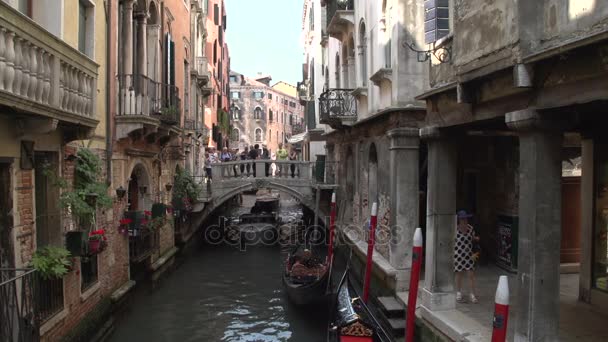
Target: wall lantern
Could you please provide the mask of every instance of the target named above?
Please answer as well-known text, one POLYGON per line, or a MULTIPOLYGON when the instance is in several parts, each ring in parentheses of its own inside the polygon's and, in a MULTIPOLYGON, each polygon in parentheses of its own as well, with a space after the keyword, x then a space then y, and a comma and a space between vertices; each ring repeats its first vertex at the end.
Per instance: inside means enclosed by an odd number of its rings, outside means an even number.
POLYGON ((125 197, 126 193, 126 189, 125 189, 121 186, 114 191, 116 191, 116 195, 118 199, 123 199, 125 197))
POLYGON ((169 192, 172 190, 173 185, 171 183, 167 183, 165 186, 166 191, 169 192))

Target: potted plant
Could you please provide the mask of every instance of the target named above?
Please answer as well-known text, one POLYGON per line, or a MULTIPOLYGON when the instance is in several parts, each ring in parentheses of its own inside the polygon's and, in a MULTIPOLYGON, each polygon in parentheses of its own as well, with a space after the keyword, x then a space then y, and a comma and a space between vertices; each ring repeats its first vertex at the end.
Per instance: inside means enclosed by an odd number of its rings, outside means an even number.
POLYGON ((120 222, 119 229, 119 233, 123 235, 124 236, 128 236, 130 226, 133 221, 131 218, 124 218, 119 221, 120 222))
POLYGON ((95 255, 100 253, 104 250, 107 245, 107 238, 105 235, 105 230, 101 229, 93 231, 89 234, 88 245, 88 255, 95 255))
POLYGON ((177 107, 173 105, 168 106, 161 109, 161 114, 160 118, 161 122, 165 123, 166 124, 173 125, 177 123, 178 111, 177 107))
POLYGON ((41 274, 44 279, 56 278, 60 278, 67 274, 71 270, 70 253, 67 249, 61 247, 47 246, 36 250, 32 257, 31 264, 34 269, 35 269, 41 274))

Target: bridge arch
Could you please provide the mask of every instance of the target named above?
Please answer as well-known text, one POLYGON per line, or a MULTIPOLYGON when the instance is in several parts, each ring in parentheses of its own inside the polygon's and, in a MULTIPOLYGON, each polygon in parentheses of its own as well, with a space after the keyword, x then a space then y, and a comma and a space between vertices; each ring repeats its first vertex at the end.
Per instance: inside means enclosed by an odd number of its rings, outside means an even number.
MULTIPOLYGON (((223 205, 229 200, 235 196, 244 192, 254 190, 268 189, 277 190, 288 194, 299 201, 304 206, 308 208, 314 212, 315 208, 314 202, 311 195, 277 182, 269 181, 261 181, 257 181, 247 182, 236 186, 227 191, 224 192, 216 197, 213 197, 211 201, 206 205, 203 211, 203 215, 205 218, 210 216, 212 213, 223 205)), ((319 220, 324 224, 326 224, 324 215, 319 212, 319 220)))

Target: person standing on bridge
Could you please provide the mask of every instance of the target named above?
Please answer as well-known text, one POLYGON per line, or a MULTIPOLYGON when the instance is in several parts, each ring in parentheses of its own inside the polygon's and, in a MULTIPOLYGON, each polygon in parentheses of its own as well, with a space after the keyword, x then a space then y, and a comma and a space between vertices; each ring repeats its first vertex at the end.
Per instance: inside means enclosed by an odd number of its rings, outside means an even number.
MULTIPOLYGON (((283 143, 279 143, 278 147, 279 147, 276 154, 277 156, 277 160, 282 161, 284 161, 288 159, 288 152, 284 147, 283 143)), ((280 162, 277 166, 277 172, 280 174, 282 170, 281 169, 281 165, 280 162)))
MULTIPOLYGON (((247 160, 249 158, 248 153, 249 155, 249 147, 245 145, 245 149, 240 153, 240 160, 243 161, 247 160)), ((241 174, 243 174, 245 170, 245 165, 241 163, 240 168, 241 174)), ((247 176, 249 176, 250 170, 250 166, 248 163, 246 166, 247 174, 247 176)))
MULTIPOLYGON (((297 157, 297 153, 293 147, 292 145, 290 148, 289 156, 288 157, 290 161, 296 161, 298 156, 297 157)), ((291 177, 294 178, 295 176, 295 172, 296 166, 295 164, 291 164, 290 166, 291 172, 291 177)))
MULTIPOLYGON (((249 154, 249 159, 254 161, 257 159, 259 159, 259 146, 260 145, 256 144, 250 149, 249 154)), ((250 163, 252 164, 253 177, 256 177, 256 167, 255 162, 250 163)))

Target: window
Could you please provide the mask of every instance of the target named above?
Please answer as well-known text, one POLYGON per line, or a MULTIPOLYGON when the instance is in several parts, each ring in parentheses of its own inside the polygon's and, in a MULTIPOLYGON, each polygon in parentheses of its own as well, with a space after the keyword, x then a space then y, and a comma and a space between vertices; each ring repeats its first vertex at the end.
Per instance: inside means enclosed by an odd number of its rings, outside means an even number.
POLYGON ((255 133, 255 141, 257 142, 261 142, 262 140, 262 132, 261 128, 256 128, 255 133))
POLYGON ((293 120, 293 116, 290 112, 289 115, 289 125, 293 125, 294 124, 293 120))
POLYGON ((309 31, 314 31, 314 11, 315 7, 313 2, 311 5, 309 16, 309 31))
POLYGON ((261 120, 262 118, 262 109, 260 107, 256 107, 254 110, 254 118, 257 120, 261 120))
POLYGON ((295 108, 296 108, 296 103, 291 101, 290 100, 289 105, 290 107, 295 108))
POLYGON ((360 65, 360 73, 361 85, 366 87, 367 83, 367 43, 366 26, 364 22, 362 21, 359 26, 359 46, 361 58, 360 65))
POLYGON ((231 98, 234 99, 239 99, 241 98, 240 93, 241 92, 236 91, 235 92, 231 92, 231 98))
POLYGON ((232 132, 232 139, 233 141, 237 141, 237 143, 240 139, 240 133, 239 129, 235 128, 234 128, 232 132))
POLYGON ((218 48, 217 44, 217 40, 214 41, 213 50, 213 62, 216 63, 217 63, 217 56, 218 58, 217 52, 217 48, 218 48))
POLYGON ((272 100, 272 93, 269 93, 268 95, 268 99, 272 100))
POLYGON ((273 120, 273 112, 270 108, 269 113, 269 122, 272 122, 273 120))
POLYGON ((269 130, 269 140, 271 143, 272 139, 272 130, 269 130))
POLYGON ((231 109, 231 115, 233 120, 240 120, 241 114, 240 108, 236 106, 233 106, 231 109))
MULTIPOLYGON (((81 53, 85 54, 90 57, 94 57, 94 38, 93 34, 94 28, 94 7, 90 0, 79 0, 78 5, 78 49, 81 53)), ((30 8, 31 11, 31 5, 30 8)))
POLYGON ((86 257, 80 257, 81 277, 81 292, 83 292, 97 282, 98 278, 98 259, 96 254, 92 256, 86 257))
POLYGON ((235 75, 231 75, 230 78, 230 82, 232 83, 236 83, 237 81, 237 77, 235 75))
POLYGON ((449 31, 449 1, 430 1, 426 0, 424 3, 426 17, 431 19, 426 20, 424 25, 425 29, 425 43, 430 44, 448 35, 449 31))
MULTIPOLYGON (((189 64, 186 59, 185 61, 184 59, 184 102, 183 107, 184 111, 184 115, 187 119, 189 116, 189 111, 190 103, 189 94, 190 82, 189 77, 190 73, 189 68, 189 64)), ((187 57, 187 52, 186 55, 187 57)))
POLYGON ((219 9, 218 4, 214 4, 214 24, 217 25, 219 24, 219 9))
POLYGON ((255 99, 262 99, 264 95, 263 92, 259 91, 254 91, 253 94, 255 99))
POLYGON ((31 18, 32 16, 32 0, 19 0, 18 6, 18 10, 25 15, 31 18))

